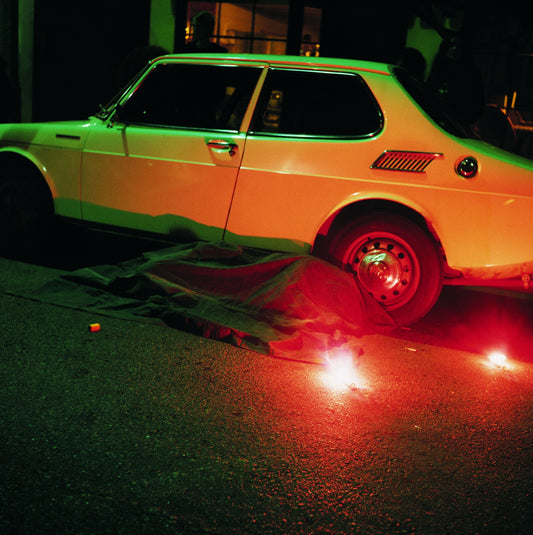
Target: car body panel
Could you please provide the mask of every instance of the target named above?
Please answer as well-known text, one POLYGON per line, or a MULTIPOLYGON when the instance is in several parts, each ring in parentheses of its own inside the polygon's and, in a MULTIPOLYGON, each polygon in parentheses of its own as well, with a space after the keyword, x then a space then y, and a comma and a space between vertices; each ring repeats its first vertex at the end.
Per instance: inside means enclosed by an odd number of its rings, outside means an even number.
POLYGON ((533 219, 533 198, 532 163, 481 143, 463 143, 436 128, 404 94, 390 92, 390 81, 383 83, 383 74, 366 74, 365 79, 384 110, 386 128, 372 139, 343 140, 249 136, 230 215, 226 235, 229 239, 252 245, 269 246, 268 236, 278 248, 309 250, 323 221, 345 206, 364 199, 387 199, 411 208, 422 215, 434 229, 443 246, 450 266, 459 269, 515 264, 521 265, 525 258, 533 258, 533 242, 513 247, 533 219), (385 150, 439 153, 424 173, 371 169, 372 162, 385 150), (470 180, 459 177, 455 171, 456 162, 468 155, 475 156, 480 163, 480 173, 470 180), (407 137, 404 126, 409 117, 409 128, 419 135, 407 137), (487 221, 488 225, 480 225, 478 221, 487 221), (471 218, 475 206, 475 219, 471 218))
MULTIPOLYGON (((422 217, 441 245, 449 266, 473 278, 510 277, 533 272, 533 242, 526 235, 533 225, 533 163, 475 140, 456 137, 435 124, 400 84, 389 65, 349 60, 249 55, 179 55, 157 59, 153 66, 179 62, 221 65, 253 65, 264 69, 238 131, 230 132, 211 130, 167 128, 122 124, 115 113, 81 122, 0 126, 0 155, 11 152, 27 158, 41 171, 53 195, 56 214, 87 221, 165 234, 178 238, 229 241, 287 251, 312 252, 320 229, 344 208, 371 200, 389 202, 406 208, 422 217), (383 118, 383 128, 372 136, 359 139, 259 134, 247 131, 269 67, 282 68, 359 74, 379 104, 383 118), (423 172, 373 168, 374 161, 386 151, 434 154, 434 158, 423 172), (469 155, 478 160, 478 173, 470 179, 460 177, 455 170, 459 161, 469 155), (208 145, 215 140, 236 145, 234 152, 208 145)), ((126 101, 135 91, 134 85, 117 97, 116 104, 126 101)))
POLYGON ((171 235, 175 238, 209 240, 221 240, 236 179, 244 142, 244 135, 223 135, 217 132, 202 132, 138 126, 115 126, 108 128, 102 125, 94 128, 87 140, 83 157, 81 176, 82 219, 145 231, 171 235), (235 154, 207 147, 209 142, 218 140, 230 142, 236 145, 235 154))

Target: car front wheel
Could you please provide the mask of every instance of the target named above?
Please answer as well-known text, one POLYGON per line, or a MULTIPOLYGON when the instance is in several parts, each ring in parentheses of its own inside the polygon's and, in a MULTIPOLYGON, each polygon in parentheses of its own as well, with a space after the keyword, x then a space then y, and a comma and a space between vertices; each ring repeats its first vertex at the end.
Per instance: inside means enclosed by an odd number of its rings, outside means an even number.
POLYGON ((0 182, 0 216, 1 236, 0 240, 4 249, 11 251, 31 252, 31 248, 40 248, 49 230, 53 211, 52 201, 48 191, 37 180, 14 176, 0 182))
POLYGON ((330 256, 346 271, 352 273, 360 285, 382 304, 398 325, 412 324, 424 316, 436 302, 442 288, 443 278, 442 262, 438 250, 431 237, 412 221, 400 216, 384 213, 374 213, 363 216, 352 222, 336 235, 329 248, 330 256))

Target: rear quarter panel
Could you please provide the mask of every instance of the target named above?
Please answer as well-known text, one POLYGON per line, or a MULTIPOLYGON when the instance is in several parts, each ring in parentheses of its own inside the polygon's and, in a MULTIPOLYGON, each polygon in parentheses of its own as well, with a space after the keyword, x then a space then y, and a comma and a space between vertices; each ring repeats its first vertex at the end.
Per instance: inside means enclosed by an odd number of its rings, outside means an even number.
POLYGON ((442 244, 450 266, 459 268, 517 264, 533 260, 533 241, 525 239, 524 233, 533 223, 532 171, 529 163, 484 144, 464 141, 447 134, 431 122, 389 75, 365 72, 364 77, 380 104, 384 117, 384 129, 379 135, 367 140, 342 140, 261 136, 249 136, 229 217, 226 236, 232 240, 286 250, 311 250, 319 228, 325 220, 344 206, 366 199, 386 199, 406 205, 420 213, 435 230, 442 244), (440 153, 423 173, 371 169, 372 164, 384 150, 395 150, 440 153), (469 180, 459 177, 455 171, 456 162, 468 155, 475 156, 481 165, 477 176, 469 180))

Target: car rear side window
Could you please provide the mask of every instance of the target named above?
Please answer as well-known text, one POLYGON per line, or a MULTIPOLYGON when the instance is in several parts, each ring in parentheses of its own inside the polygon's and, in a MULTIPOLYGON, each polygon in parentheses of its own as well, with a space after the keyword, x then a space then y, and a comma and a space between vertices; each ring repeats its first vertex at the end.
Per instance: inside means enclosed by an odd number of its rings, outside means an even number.
POLYGON ((234 66, 181 64, 159 64, 154 68, 130 97, 121 107, 118 119, 126 123, 181 128, 208 129, 237 131, 239 127, 260 74, 262 68, 234 66))
POLYGON ((340 137, 358 138, 372 136, 382 128, 382 114, 376 101, 363 79, 358 74, 293 70, 289 69, 272 69, 268 74, 259 103, 252 121, 251 130, 253 134, 274 134, 295 136, 340 137))

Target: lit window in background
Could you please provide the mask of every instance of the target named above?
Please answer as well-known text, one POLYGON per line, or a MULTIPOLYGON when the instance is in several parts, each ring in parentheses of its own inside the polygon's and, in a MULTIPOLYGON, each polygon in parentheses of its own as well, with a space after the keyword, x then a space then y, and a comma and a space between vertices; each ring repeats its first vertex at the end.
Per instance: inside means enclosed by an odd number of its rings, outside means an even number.
POLYGON ((300 53, 301 56, 317 57, 320 55, 320 44, 319 42, 322 12, 321 8, 305 7, 304 10, 303 26, 302 31, 300 53))
MULTIPOLYGON (((194 16, 201 11, 210 11, 215 18, 215 30, 213 40, 227 49, 229 53, 248 53, 281 55, 287 53, 287 44, 289 12, 289 2, 279 3, 273 3, 251 0, 247 1, 211 2, 192 1, 188 3, 186 41, 192 40, 192 26, 191 22, 194 16)), ((322 12, 320 8, 304 7, 303 14, 300 55, 311 56, 318 56, 320 48, 319 38, 322 12)))

